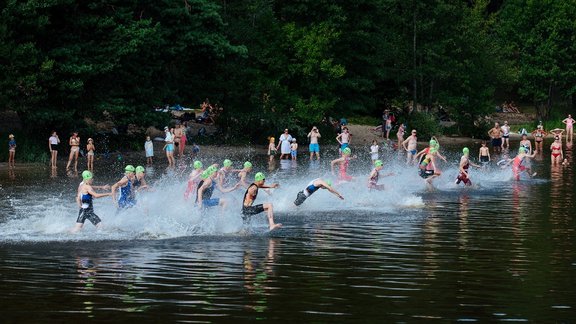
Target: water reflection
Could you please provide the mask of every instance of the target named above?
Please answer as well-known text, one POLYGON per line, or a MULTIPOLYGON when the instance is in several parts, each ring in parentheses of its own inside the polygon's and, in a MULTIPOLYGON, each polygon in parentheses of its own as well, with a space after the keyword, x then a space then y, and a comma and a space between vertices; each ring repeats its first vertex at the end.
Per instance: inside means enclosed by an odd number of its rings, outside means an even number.
POLYGON ((267 311, 269 306, 268 297, 270 295, 272 288, 271 284, 274 280, 275 258, 276 253, 275 249, 279 239, 272 238, 268 240, 268 244, 266 257, 262 260, 257 257, 255 259, 254 254, 259 255, 248 248, 244 251, 243 262, 243 277, 244 287, 249 295, 253 297, 254 299, 253 303, 248 303, 246 307, 260 313, 267 311))
POLYGON ((469 195, 466 193, 464 193, 459 196, 459 212, 458 214, 459 222, 458 241, 460 245, 460 249, 465 250, 467 249, 469 238, 468 222, 469 206, 469 195))

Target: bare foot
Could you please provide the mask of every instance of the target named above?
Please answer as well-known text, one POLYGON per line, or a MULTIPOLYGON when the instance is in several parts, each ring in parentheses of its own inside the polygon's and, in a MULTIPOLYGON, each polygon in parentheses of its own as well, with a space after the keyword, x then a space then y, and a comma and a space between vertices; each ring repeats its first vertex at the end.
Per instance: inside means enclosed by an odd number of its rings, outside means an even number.
POLYGON ((283 226, 282 225, 281 223, 277 223, 273 225, 271 225, 269 230, 272 231, 283 226))

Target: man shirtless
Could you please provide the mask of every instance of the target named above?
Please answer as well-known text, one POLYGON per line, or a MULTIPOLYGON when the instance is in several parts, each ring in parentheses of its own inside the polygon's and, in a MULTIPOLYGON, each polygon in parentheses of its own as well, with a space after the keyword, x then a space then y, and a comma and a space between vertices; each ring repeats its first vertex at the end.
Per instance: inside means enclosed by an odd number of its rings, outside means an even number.
POLYGON ((415 157, 417 153, 417 134, 416 130, 413 129, 410 136, 405 140, 402 143, 403 148, 407 151, 407 158, 406 163, 408 164, 412 164, 415 159, 415 157))
POLYGON ((492 145, 493 147, 494 153, 500 153, 502 148, 502 138, 501 140, 502 134, 502 130, 499 124, 499 123, 496 122, 493 128, 488 131, 488 135, 490 136, 492 145))

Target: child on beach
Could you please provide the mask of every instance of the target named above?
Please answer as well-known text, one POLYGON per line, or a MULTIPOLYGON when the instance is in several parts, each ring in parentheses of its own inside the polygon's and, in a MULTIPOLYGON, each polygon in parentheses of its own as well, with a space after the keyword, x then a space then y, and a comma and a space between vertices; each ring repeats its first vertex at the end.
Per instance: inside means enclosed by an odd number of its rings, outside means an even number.
POLYGON ((483 141, 479 150, 479 162, 483 163, 484 165, 490 162, 491 158, 490 156, 489 149, 486 145, 487 145, 486 141, 483 141))
POLYGON ((8 162, 10 167, 14 167, 14 162, 16 146, 17 146, 16 143, 15 138, 13 134, 10 134, 9 137, 9 144, 8 142, 9 150, 9 158, 8 162))
POLYGON ((144 145, 146 157, 147 159, 147 165, 152 165, 153 163, 152 157, 154 156, 153 143, 151 140, 150 136, 146 136, 146 140, 144 145))
POLYGON ((372 144, 370 147, 370 151, 372 163, 374 164, 375 161, 378 160, 379 156, 379 146, 376 140, 374 140, 373 139, 372 144))
POLYGON ((292 141, 290 148, 291 148, 291 156, 292 160, 297 160, 297 155, 298 145, 295 138, 293 138, 292 141))
POLYGON ((86 148, 87 154, 87 166, 88 170, 93 170, 94 153, 95 149, 94 143, 92 138, 89 138, 88 141, 86 148))
POLYGON ((269 161, 273 161, 275 156, 277 152, 275 144, 275 138, 273 137, 268 137, 269 142, 268 151, 269 161))

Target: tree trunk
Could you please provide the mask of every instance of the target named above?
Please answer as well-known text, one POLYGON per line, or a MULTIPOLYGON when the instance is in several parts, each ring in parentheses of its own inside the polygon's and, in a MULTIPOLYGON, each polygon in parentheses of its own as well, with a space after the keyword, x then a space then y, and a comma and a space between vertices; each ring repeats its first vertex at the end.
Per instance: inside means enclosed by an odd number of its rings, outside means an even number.
POLYGON ((417 34, 416 22, 417 22, 416 0, 413 0, 413 103, 412 112, 416 111, 417 105, 417 89, 416 68, 416 56, 417 34))

